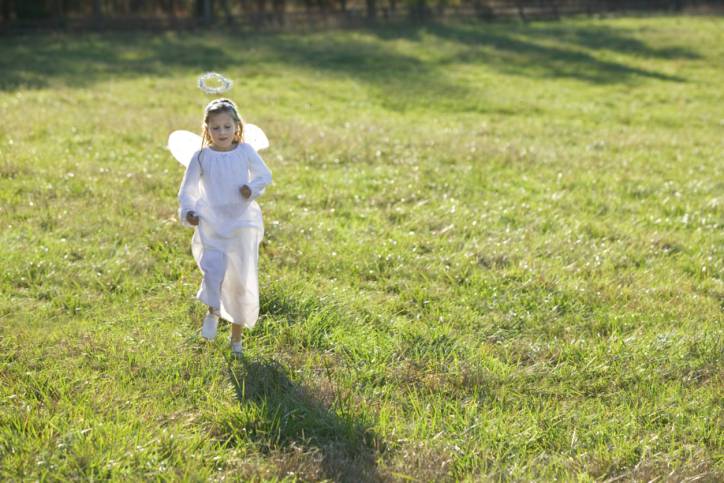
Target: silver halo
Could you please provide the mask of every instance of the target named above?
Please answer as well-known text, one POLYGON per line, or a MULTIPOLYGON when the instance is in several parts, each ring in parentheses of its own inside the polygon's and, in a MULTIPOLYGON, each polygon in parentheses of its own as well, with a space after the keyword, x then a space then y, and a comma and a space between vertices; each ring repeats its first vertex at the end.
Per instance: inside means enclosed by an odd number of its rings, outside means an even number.
POLYGON ((233 82, 217 72, 208 72, 199 77, 198 82, 198 87, 207 94, 219 94, 227 91, 231 89, 233 82), (210 81, 221 85, 215 86, 206 84, 210 81))

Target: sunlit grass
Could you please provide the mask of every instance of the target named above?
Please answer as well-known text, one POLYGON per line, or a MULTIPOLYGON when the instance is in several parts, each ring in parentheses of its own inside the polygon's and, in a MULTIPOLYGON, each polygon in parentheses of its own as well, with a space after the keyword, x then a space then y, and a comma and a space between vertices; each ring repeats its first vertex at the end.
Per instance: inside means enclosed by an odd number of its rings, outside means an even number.
POLYGON ((4 479, 137 478, 190 479, 222 478, 373 480, 582 479, 722 478, 721 410, 723 274, 724 31, 721 19, 667 17, 646 19, 570 20, 557 23, 456 25, 251 36, 218 33, 8 37, 0 47, 0 240, 4 246, 0 319, 0 473, 4 479), (201 109, 208 99, 195 88, 196 76, 207 70, 221 71, 237 83, 232 95, 247 120, 265 128, 273 146, 263 153, 275 181, 261 200, 266 226, 260 269, 262 317, 255 331, 245 334, 246 360, 230 361, 225 324, 216 344, 202 344, 197 333, 204 308, 193 299, 200 278, 189 251, 191 232, 176 223, 176 193, 183 171, 164 148, 170 130, 199 128, 201 109))

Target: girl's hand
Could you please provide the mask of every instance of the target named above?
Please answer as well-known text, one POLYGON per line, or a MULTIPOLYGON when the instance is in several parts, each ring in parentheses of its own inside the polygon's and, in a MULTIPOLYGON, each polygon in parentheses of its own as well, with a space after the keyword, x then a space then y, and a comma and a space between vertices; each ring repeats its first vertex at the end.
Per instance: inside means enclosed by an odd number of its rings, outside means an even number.
POLYGON ((250 197, 252 193, 250 188, 248 185, 244 185, 240 188, 240 192, 243 197, 247 199, 250 198, 250 197))
POLYGON ((199 217, 193 211, 189 211, 186 216, 186 220, 189 224, 193 226, 197 226, 199 223, 199 217))

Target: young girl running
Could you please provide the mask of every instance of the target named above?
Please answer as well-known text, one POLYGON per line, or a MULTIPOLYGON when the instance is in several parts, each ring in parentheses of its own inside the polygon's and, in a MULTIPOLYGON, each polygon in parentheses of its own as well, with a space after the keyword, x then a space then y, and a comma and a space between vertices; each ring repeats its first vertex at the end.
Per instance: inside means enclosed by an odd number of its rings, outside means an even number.
POLYGON ((242 355, 241 327, 254 328, 259 312, 259 300, 257 275, 258 259, 258 248, 264 233, 261 211, 255 200, 272 181, 271 172, 254 149, 244 141, 244 124, 234 103, 227 98, 213 100, 205 109, 201 149, 195 153, 186 170, 178 195, 180 205, 179 217, 183 225, 195 227, 192 242, 192 253, 203 275, 197 298, 208 306, 208 314, 204 317, 201 334, 210 341, 216 336, 219 317, 232 322, 231 349, 235 355, 242 355))

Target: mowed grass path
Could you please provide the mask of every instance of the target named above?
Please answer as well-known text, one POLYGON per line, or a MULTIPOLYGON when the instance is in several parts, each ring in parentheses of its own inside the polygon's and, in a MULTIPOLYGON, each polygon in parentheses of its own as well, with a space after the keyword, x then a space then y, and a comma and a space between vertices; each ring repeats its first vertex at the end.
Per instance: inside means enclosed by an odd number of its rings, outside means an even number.
POLYGON ((722 311, 724 304, 724 22, 721 18, 659 17, 520 24, 464 24, 277 35, 220 33, 83 35, 38 34, 1 39, 0 50, 0 242, 3 246, 0 309, 0 479, 82 479, 445 480, 652 479, 716 481, 722 479, 722 311), (217 69, 236 81, 233 96, 247 120, 265 128, 273 146, 263 154, 275 177, 261 201, 267 228, 260 264, 262 316, 256 329, 245 334, 246 359, 230 360, 225 323, 215 344, 201 343, 199 330, 203 307, 193 299, 200 277, 190 254, 191 231, 176 223, 176 192, 184 170, 164 148, 170 130, 197 130, 207 97, 194 86, 198 74, 217 69))

